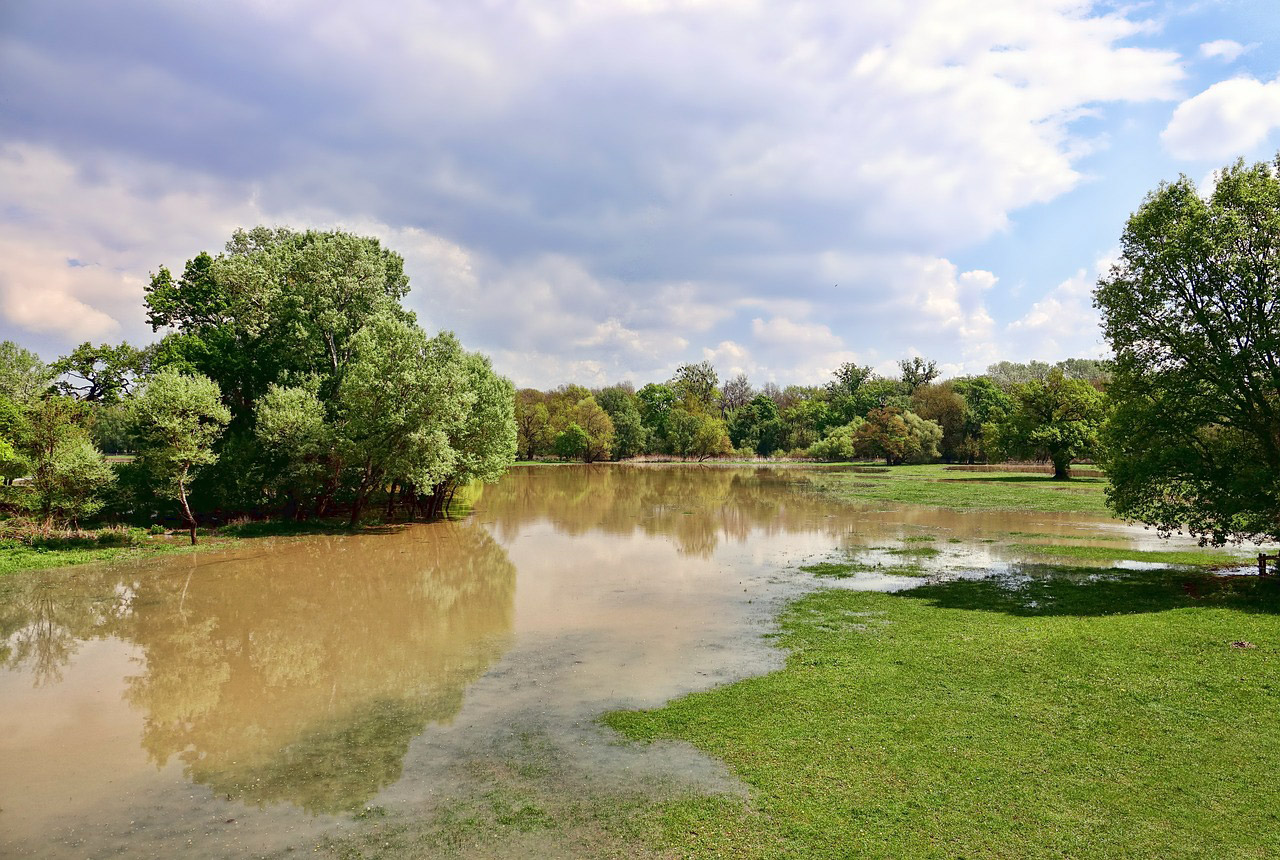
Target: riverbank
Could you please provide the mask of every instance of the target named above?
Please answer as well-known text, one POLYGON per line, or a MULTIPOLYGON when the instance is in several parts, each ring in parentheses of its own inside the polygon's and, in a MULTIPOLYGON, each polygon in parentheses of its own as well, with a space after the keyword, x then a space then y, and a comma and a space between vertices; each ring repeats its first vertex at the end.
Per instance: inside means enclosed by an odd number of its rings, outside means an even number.
POLYGON ((682 740, 725 762, 750 788, 749 802, 723 797, 686 797, 654 809, 649 841, 655 850, 687 857, 983 856, 988 857, 1265 857, 1280 853, 1280 829, 1274 812, 1280 793, 1272 776, 1280 764, 1280 692, 1272 682, 1280 665, 1280 584, 1270 580, 1168 571, 1119 572, 1087 578, 1065 569, 1014 586, 998 580, 940 582, 893 594, 828 590, 802 598, 785 610, 778 644, 790 652, 783 670, 683 698, 654 711, 611 713, 604 722, 635 741, 682 740))

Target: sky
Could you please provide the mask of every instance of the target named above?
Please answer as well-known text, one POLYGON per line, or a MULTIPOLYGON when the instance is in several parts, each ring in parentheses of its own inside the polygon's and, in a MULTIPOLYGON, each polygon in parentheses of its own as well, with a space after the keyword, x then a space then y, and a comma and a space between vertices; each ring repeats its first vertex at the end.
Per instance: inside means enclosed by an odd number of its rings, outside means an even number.
POLYGON ((221 248, 236 227, 260 224, 343 229, 378 237, 404 256, 412 287, 407 302, 428 330, 450 329, 520 386, 662 381, 682 362, 711 360, 723 378, 745 372, 754 383, 821 383, 846 360, 893 373, 897 360, 920 354, 951 375, 980 372, 993 361, 1105 356, 1091 289, 1116 256, 1125 220, 1158 183, 1184 174, 1210 188, 1214 170, 1236 160, 1272 160, 1280 148, 1280 12, 1274 0, 1176 0, 1119 4, 1056 0, 929 0, 773 3, 750 0, 563 0, 182 2, 7 0, 0 5, 0 334, 52 359, 82 342, 154 341, 141 307, 150 272, 221 248))

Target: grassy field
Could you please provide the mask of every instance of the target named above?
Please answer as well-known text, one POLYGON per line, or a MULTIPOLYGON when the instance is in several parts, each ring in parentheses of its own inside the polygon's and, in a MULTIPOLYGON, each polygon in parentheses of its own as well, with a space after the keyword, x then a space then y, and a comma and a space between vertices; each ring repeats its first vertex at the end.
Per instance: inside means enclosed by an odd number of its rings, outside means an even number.
POLYGON ((803 598, 784 614, 780 643, 791 651, 785 670, 681 699, 657 711, 610 713, 607 723, 634 740, 682 739, 723 760, 751 787, 751 799, 689 797, 660 806, 649 839, 664 857, 1071 857, 1258 858, 1280 856, 1280 644, 1280 585, 1275 581, 1162 572, 1121 573, 1087 581, 1065 574, 1011 589, 990 581, 932 584, 894 595, 828 590, 803 598))
POLYGON ((874 473, 842 471, 823 472, 813 479, 814 487, 820 492, 845 500, 873 500, 965 510, 1011 510, 1057 512, 1075 512, 1108 516, 1104 495, 1107 480, 1096 477, 1082 477, 1063 482, 1042 474, 1026 473, 970 472, 948 471, 942 465, 897 466, 887 471, 874 473))

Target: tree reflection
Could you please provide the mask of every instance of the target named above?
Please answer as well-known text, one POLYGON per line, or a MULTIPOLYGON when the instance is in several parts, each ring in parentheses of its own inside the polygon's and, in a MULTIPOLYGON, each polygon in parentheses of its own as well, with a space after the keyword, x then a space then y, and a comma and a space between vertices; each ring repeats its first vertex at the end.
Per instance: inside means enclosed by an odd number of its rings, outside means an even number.
POLYGON ((500 546, 480 526, 445 522, 388 535, 326 537, 287 542, 252 558, 189 557, 126 579, 109 571, 79 575, 17 577, 33 592, 5 606, 6 662, 42 678, 69 659, 78 640, 111 634, 137 644, 144 655, 145 670, 127 680, 126 700, 145 714, 142 745, 157 767, 177 758, 191 780, 208 785, 220 794, 258 804, 285 800, 317 813, 357 808, 399 777, 409 742, 432 722, 449 722, 460 710, 465 690, 507 649, 514 611, 515 569, 500 546), (126 611, 95 606, 103 590, 127 596, 126 611))

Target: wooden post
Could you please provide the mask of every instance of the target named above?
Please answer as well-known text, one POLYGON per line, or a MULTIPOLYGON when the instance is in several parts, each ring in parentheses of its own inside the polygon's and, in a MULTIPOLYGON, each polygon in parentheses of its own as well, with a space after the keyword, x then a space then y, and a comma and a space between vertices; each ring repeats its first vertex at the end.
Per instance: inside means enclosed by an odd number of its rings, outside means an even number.
POLYGON ((1258 574, 1261 578, 1267 575, 1267 565, 1266 567, 1267 557, 1265 553, 1260 553, 1257 560, 1258 564, 1258 574))

